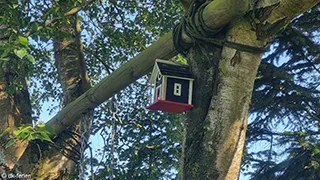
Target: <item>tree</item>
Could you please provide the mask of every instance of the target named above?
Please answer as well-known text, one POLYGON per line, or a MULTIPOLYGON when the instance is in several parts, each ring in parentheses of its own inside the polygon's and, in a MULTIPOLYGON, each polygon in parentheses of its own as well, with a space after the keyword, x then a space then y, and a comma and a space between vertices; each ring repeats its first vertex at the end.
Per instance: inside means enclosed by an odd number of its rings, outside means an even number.
POLYGON ((251 164, 254 170, 248 173, 254 179, 319 179, 318 168, 319 161, 317 153, 319 146, 317 142, 319 138, 318 127, 319 116, 316 113, 320 103, 316 100, 319 95, 318 83, 317 81, 319 74, 317 66, 319 50, 319 42, 317 38, 319 22, 318 17, 319 6, 316 6, 299 17, 294 19, 286 29, 275 40, 274 50, 263 59, 258 72, 259 79, 256 80, 255 85, 250 113, 255 114, 254 119, 248 126, 247 139, 248 146, 263 142, 264 147, 259 150, 246 150, 246 157, 243 165, 251 164), (281 55, 285 54, 287 58, 279 61, 281 55))
MULTIPOLYGON (((300 2, 285 0, 268 4, 268 2, 249 3, 249 1, 226 1, 214 0, 205 7, 202 14, 198 12, 193 14, 200 14, 205 24, 211 29, 224 29, 217 32, 215 36, 222 39, 222 44, 215 41, 214 45, 207 42, 198 42, 188 50, 186 57, 195 77, 197 90, 194 96, 195 108, 187 113, 180 171, 180 179, 234 179, 238 177, 245 137, 248 113, 251 96, 257 71, 260 64, 261 56, 257 51, 261 49, 275 38, 277 34, 287 26, 293 18, 316 5, 317 1, 307 0, 300 2)), ((58 30, 66 33, 61 37, 53 37, 55 43, 64 39, 61 44, 68 49, 75 46, 76 51, 59 51, 59 46, 55 46, 56 58, 62 91, 65 97, 70 89, 81 88, 74 97, 65 99, 66 106, 54 117, 46 125, 54 130, 52 137, 61 137, 61 133, 69 126, 74 125, 83 113, 90 115, 90 110, 108 99, 123 88, 127 86, 138 78, 150 71, 155 58, 171 58, 177 54, 172 41, 172 34, 169 33, 128 62, 123 65, 95 86, 84 93, 78 98, 71 102, 69 101, 78 96, 89 87, 85 80, 85 69, 76 70, 77 63, 70 64, 71 69, 76 69, 75 75, 79 79, 67 85, 69 74, 65 80, 61 75, 68 74, 59 64, 72 55, 78 58, 71 58, 81 64, 83 60, 81 49, 81 41, 78 34, 79 29, 68 26, 69 23, 76 27, 78 21, 76 16, 69 17, 93 2, 93 0, 83 4, 73 3, 68 11, 53 2, 49 4, 42 4, 44 17, 57 17, 41 26, 31 22, 27 27, 37 30, 42 29, 45 33, 38 35, 41 37, 58 31, 46 26, 54 22, 58 24, 58 30), (43 10, 54 4, 47 12, 43 10)), ((19 24, 19 15, 28 4, 17 10, 17 3, 7 2, 5 7, 9 7, 11 14, 2 22, 0 27, 6 27, 16 21, 18 26, 12 29, 14 36, 10 38, 23 45, 24 40, 20 34, 20 30, 25 30, 23 24, 19 24)), ((24 154, 24 158, 20 158, 23 152, 18 153, 14 158, 8 158, 8 150, 3 150, 6 160, 6 167, 13 168, 17 162, 8 160, 20 160, 30 161, 29 149, 37 149, 37 142, 34 148, 31 144, 24 154)), ((125 12, 121 7, 130 12, 130 6, 126 6, 119 2, 110 1, 106 7, 99 3, 106 11, 111 7, 120 14, 125 12)), ((3 57, 20 58, 23 63, 24 51, 19 45, 16 51, 12 50, 3 57)), ((56 169, 53 175, 49 174, 44 176, 55 178, 59 176, 71 176, 65 169, 56 169)), ((110 49, 109 53, 122 54, 126 48, 110 49)), ((192 38, 182 32, 182 40, 194 43, 192 38)), ((17 80, 18 84, 25 88, 23 80, 26 75, 18 75, 21 80, 17 80)), ((29 101, 14 101, 13 105, 20 106, 29 101)), ((49 158, 50 161, 59 163, 66 156, 61 156, 56 160, 49 158)), ((16 89, 11 97, 16 99, 21 91, 16 89)), ((9 96, 4 96, 5 107, 9 107, 9 96)), ((14 109, 22 112, 30 112, 30 102, 24 110, 14 109)), ((183 1, 183 7, 190 7, 191 1, 183 1)), ((97 14, 96 6, 92 5, 90 13, 97 14)), ((47 173, 40 165, 37 174, 47 173)), ((11 126, 13 129, 26 122, 19 122, 11 126)), ((45 157, 53 157, 49 147, 45 157)), ((118 20, 125 24, 127 23, 121 15, 118 20)), ((4 111, 4 116, 10 116, 11 111, 4 111)), ((145 18, 144 13, 148 15, 148 7, 141 14, 145 18)), ((112 32, 114 33, 132 33, 126 29, 122 32, 112 32)), ((36 164, 41 157, 36 157, 35 162, 27 164, 36 164)), ((195 26, 201 26, 199 21, 195 21, 195 26)), ((79 136, 74 143, 79 146, 79 136)), ((2 84, 10 84, 6 78, 2 84)), ((7 88, 3 88, 3 92, 7 95, 7 88)), ((105 64, 106 71, 111 69, 105 64)), ((15 146, 22 146, 16 141, 15 146)), ((41 152, 48 147, 41 147, 41 152)), ((29 113, 29 122, 31 121, 31 114, 29 113)), ((154 32, 153 28, 146 31, 154 32)), ((10 62, 17 62, 10 58, 10 62)), ((69 138, 62 136, 62 140, 69 138)), ((120 45, 127 46, 119 41, 120 45)), ((3 130, 9 125, 4 125, 3 130)), ((16 119, 21 118, 20 114, 16 119)), ((28 167, 29 170, 35 167, 28 167)), ((29 97, 24 94, 24 98, 29 97)), ((55 142, 60 138, 56 138, 55 142)))

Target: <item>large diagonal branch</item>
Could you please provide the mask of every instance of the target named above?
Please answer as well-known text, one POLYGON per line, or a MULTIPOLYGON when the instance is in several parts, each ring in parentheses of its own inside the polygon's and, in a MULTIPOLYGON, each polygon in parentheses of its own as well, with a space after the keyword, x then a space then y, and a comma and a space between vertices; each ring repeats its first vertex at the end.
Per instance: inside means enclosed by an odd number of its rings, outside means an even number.
MULTIPOLYGON (((168 33, 142 52, 128 62, 124 64, 110 75, 104 79, 94 87, 90 89, 74 101, 69 104, 64 108, 60 112, 47 122, 47 125, 51 127, 56 135, 78 120, 82 112, 96 107, 111 97, 115 93, 126 87, 144 75, 151 71, 155 59, 169 59, 177 55, 177 53, 174 47, 172 39, 172 33, 168 33)), ((203 14, 203 18, 207 26, 213 29, 219 28, 227 24, 235 18, 244 14, 249 9, 245 5, 249 2, 245 0, 215 0, 206 7, 203 14)), ((275 8, 265 21, 271 23, 284 18, 288 20, 287 23, 296 16, 300 14, 314 6, 318 3, 318 0, 282 0, 277 8, 275 8)), ((284 23, 279 29, 286 26, 284 23)))

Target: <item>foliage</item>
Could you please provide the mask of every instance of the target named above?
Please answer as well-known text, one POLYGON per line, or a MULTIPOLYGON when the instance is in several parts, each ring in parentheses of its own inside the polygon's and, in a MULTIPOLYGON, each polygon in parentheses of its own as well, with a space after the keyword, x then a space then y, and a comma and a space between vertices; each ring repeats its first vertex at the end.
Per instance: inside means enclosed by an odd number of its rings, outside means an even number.
MULTIPOLYGON (((96 109, 93 133, 100 134, 105 138, 105 145, 96 152, 95 159, 88 157, 88 163, 92 160, 95 164, 97 178, 104 179, 111 176, 110 164, 115 163, 112 174, 117 178, 133 177, 137 179, 151 177, 156 178, 175 177, 178 164, 182 127, 182 118, 178 115, 170 115, 144 110, 148 103, 148 86, 144 77, 136 83, 115 95, 119 110, 115 120, 109 108, 111 101, 107 102, 96 109), (116 140, 112 140, 110 131, 116 127, 116 140), (115 144, 115 150, 111 152, 111 143, 115 144), (112 127, 112 121, 116 121, 116 126, 112 127), (112 163, 111 154, 116 156, 112 163)), ((170 0, 163 2, 144 0, 146 1, 98 1, 91 4, 78 14, 82 21, 82 33, 86 63, 91 82, 94 84, 131 58, 160 36, 170 31, 181 13, 179 2, 170 0)), ((31 96, 35 118, 39 115, 43 103, 48 101, 55 100, 55 105, 58 109, 62 95, 53 58, 52 38, 64 38, 71 39, 71 35, 56 28, 60 25, 69 23, 64 14, 73 8, 81 6, 85 1, 66 1, 63 10, 57 1, 15 1, 18 5, 16 10, 19 14, 17 21, 18 36, 27 37, 28 43, 25 49, 35 57, 37 63, 29 67, 28 71, 31 96)), ((19 133, 22 138, 33 137, 35 132, 28 127, 22 131, 27 133, 19 133)), ((20 56, 24 55, 24 50, 15 53, 20 56)))
POLYGON ((251 165, 245 168, 252 179, 319 179, 319 155, 318 155, 320 135, 319 129, 320 111, 320 104, 319 99, 320 95, 319 82, 320 78, 319 63, 320 65, 319 56, 320 52, 319 43, 320 25, 319 6, 317 6, 292 21, 289 27, 274 41, 270 52, 266 54, 260 66, 253 96, 251 110, 252 121, 249 125, 247 136, 247 148, 244 166, 251 165))
MULTIPOLYGON (((116 120, 112 117, 112 113, 108 110, 109 104, 102 105, 96 112, 96 119, 94 127, 94 132, 101 134, 105 141, 104 146, 97 151, 98 157, 94 162, 97 162, 96 167, 97 178, 104 179, 109 178, 112 173, 115 178, 124 179, 131 177, 134 179, 152 179, 167 178, 171 179, 176 176, 178 164, 182 128, 182 118, 177 115, 160 114, 159 112, 150 112, 144 109, 148 104, 149 99, 146 78, 145 77, 115 95, 119 109, 116 120), (112 141, 112 121, 116 121, 116 141, 112 141), (114 160, 112 160, 112 142, 116 146, 114 160), (112 163, 115 163, 113 172, 110 167, 112 163)), ((145 49, 147 45, 154 41, 160 36, 169 31, 178 17, 181 11, 179 4, 175 1, 157 2, 159 1, 126 1, 126 3, 119 1, 110 1, 110 2, 94 4, 91 8, 81 14, 83 18, 84 41, 85 47, 85 56, 86 56, 89 74, 94 83, 99 81, 104 76, 96 76, 102 74, 109 74, 120 65, 130 59, 137 53, 145 49)))
MULTIPOLYGON (((7 148, 13 145, 17 140, 26 141, 32 141, 36 140, 52 142, 53 144, 53 142, 49 136, 52 132, 49 127, 45 126, 45 124, 38 124, 33 127, 33 125, 31 124, 25 124, 21 126, 16 130, 13 130, 13 133, 14 137, 10 138, 8 142, 6 143, 5 148, 7 148)), ((10 131, 10 128, 7 128, 0 136, 0 137, 4 135, 10 131)))
POLYGON ((6 14, 4 14, 0 15, 0 20, 1 28, 0 30, 3 32, 4 36, 3 38, 9 40, 3 41, 0 45, 0 60, 5 62, 10 60, 9 56, 15 56, 19 58, 21 60, 27 60, 35 64, 35 60, 33 56, 26 51, 29 50, 29 44, 28 39, 24 36, 22 34, 19 30, 21 26, 20 22, 23 20, 17 18, 19 18, 18 1, 10 1, 10 3, 2 2, 1 6, 2 6, 2 12, 6 12, 6 14), (10 27, 9 25, 10 22, 10 27))

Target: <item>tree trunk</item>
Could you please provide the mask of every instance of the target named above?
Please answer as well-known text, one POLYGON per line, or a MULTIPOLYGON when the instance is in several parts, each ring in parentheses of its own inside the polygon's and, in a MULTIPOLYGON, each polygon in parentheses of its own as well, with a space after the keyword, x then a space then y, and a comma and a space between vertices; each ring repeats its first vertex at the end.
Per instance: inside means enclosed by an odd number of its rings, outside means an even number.
MULTIPOLYGON (((32 123, 31 113, 32 113, 30 100, 29 99, 29 94, 26 80, 27 70, 23 67, 17 68, 18 59, 12 55, 11 55, 8 63, 0 63, 0 131, 1 133, 5 131, 5 129, 10 128, 9 133, 1 137, 0 138, 0 163, 1 161, 0 170, 6 170, 5 174, 9 170, 20 170, 23 168, 27 167, 30 169, 32 168, 27 165, 32 161, 32 157, 28 158, 29 159, 20 160, 21 156, 25 153, 28 143, 27 141, 18 141, 7 149, 6 150, 5 146, 10 139, 14 137, 13 132, 16 128, 22 124, 32 123)), ((6 30, 7 25, 0 25, 0 39, 8 39, 8 35, 6 30)), ((1 40, 0 43, 4 43, 1 40)))
MULTIPOLYGON (((32 123, 31 116, 31 105, 29 99, 29 95, 26 84, 25 78, 25 74, 20 71, 17 74, 16 68, 8 64, 4 64, 2 68, 3 72, 0 72, 0 132, 3 132, 6 128, 10 127, 10 133, 0 138, 0 142, 2 145, 0 148, 0 153, 4 158, 5 165, 10 169, 17 168, 19 169, 24 163, 21 162, 17 164, 18 161, 25 151, 28 145, 28 141, 21 142, 17 142, 11 146, 7 149, 4 148, 4 146, 13 136, 13 132, 16 128, 22 124, 32 123), (14 83, 22 84, 23 86, 22 90, 18 90, 12 93, 8 93, 8 88, 12 88, 14 83)), ((1 156, 1 161, 3 161, 2 157, 1 156)))
MULTIPOLYGON (((80 28, 80 23, 77 17, 68 18, 73 26, 65 25, 59 28, 62 31, 68 32, 74 37, 71 39, 57 39, 59 38, 54 39, 54 44, 55 60, 60 82, 62 87, 63 95, 63 104, 64 106, 73 101, 83 93, 90 88, 87 72, 86 71, 83 53, 83 46, 81 41, 80 28)), ((55 138, 55 145, 61 148, 55 148, 49 147, 44 153, 44 157, 41 161, 38 173, 38 177, 42 179, 71 179, 69 178, 76 179, 75 175, 78 173, 75 167, 82 155, 81 142, 85 137, 85 143, 87 142, 90 132, 92 117, 92 111, 88 111, 82 114, 80 121, 83 121, 80 128, 80 122, 78 122, 61 133, 55 138), (84 135, 82 139, 81 135, 84 135)))
MULTIPOLYGON (((188 112, 185 124, 185 138, 183 148, 183 154, 180 172, 180 179, 237 179, 241 162, 242 153, 247 125, 248 112, 255 76, 261 59, 259 54, 252 54, 248 53, 226 47, 222 50, 207 44, 205 45, 192 48, 188 56, 188 61, 195 76, 195 81, 194 102, 195 108, 188 112)), ((234 33, 232 34, 237 36, 249 35, 247 34, 238 34, 234 33)))
MULTIPOLYGON (((182 156, 180 165, 179 179, 215 179, 222 180, 226 179, 231 180, 238 179, 246 133, 248 113, 254 82, 261 58, 260 54, 255 54, 234 49, 224 46, 222 50, 213 47, 208 44, 195 46, 190 50, 187 58, 190 66, 195 76, 194 101, 195 108, 188 112, 185 124, 185 131, 182 156)), ((261 4, 264 9, 259 9, 259 13, 253 12, 257 17, 244 18, 236 20, 232 22, 225 38, 230 41, 255 47, 262 47, 275 37, 276 33, 286 26, 294 16, 298 15, 297 12, 302 12, 308 7, 312 7, 317 2, 311 1, 307 5, 296 2, 284 1, 284 3, 276 4, 261 4), (257 18, 257 23, 252 23, 252 18, 257 18)))

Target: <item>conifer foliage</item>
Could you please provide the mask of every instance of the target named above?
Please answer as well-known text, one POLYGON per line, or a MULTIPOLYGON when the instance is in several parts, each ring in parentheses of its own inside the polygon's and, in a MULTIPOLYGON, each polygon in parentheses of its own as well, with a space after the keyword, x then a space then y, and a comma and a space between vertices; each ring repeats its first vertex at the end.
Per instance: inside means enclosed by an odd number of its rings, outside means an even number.
POLYGON ((267 52, 260 66, 257 78, 255 82, 255 88, 250 112, 252 119, 247 134, 247 148, 244 165, 251 165, 250 174, 253 179, 319 179, 320 155, 319 137, 320 103, 319 99, 320 95, 320 65, 319 31, 320 25, 319 5, 293 20, 290 24, 273 43, 270 52, 267 52))

